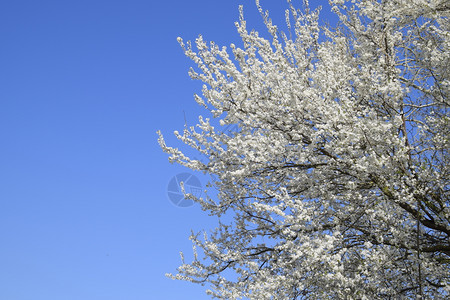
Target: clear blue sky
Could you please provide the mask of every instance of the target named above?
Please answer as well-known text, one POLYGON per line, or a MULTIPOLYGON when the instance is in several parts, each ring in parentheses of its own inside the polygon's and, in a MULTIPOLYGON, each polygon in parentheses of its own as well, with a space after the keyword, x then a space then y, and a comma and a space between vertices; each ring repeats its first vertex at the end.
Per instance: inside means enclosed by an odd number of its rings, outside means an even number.
MULTIPOLYGON (((185 111, 188 124, 194 124, 197 114, 204 113, 193 100, 192 94, 199 91, 200 84, 190 80, 186 72, 192 64, 183 54, 176 40, 179 35, 186 40, 193 39, 199 34, 222 45, 239 41, 233 24, 238 18, 238 4, 244 4, 249 27, 261 28, 262 23, 253 0, 200 0, 196 1, 104 0, 50 1, 50 0, 1 1, 0 11, 0 300, 71 300, 208 299, 201 286, 167 279, 163 274, 174 271, 180 262, 179 251, 185 251, 188 261, 191 257, 190 231, 210 228, 214 223, 196 205, 182 209, 172 204, 167 198, 167 186, 172 177, 188 170, 168 163, 167 156, 158 147, 156 131, 161 128, 169 144, 178 146, 171 132, 183 129, 185 111)), ((282 22, 286 5, 284 0, 261 0, 262 5, 282 22)), ((329 14, 328 1, 310 1, 324 4, 324 16, 329 14)), ((198 176, 205 183, 205 177, 198 176)))

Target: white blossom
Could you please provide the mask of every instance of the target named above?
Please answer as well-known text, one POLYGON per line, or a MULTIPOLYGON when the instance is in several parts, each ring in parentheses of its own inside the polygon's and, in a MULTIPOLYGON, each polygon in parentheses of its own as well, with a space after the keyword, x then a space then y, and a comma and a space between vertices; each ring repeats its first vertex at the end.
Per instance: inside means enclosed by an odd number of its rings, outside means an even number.
POLYGON ((241 17, 236 26, 243 43, 243 49, 232 43, 229 50, 207 42, 200 36, 195 42, 196 48, 178 39, 186 54, 197 66, 190 71, 190 76, 203 82, 202 95, 195 95, 195 101, 208 110, 214 120, 200 117, 197 125, 175 134, 181 141, 208 158, 207 162, 191 159, 180 150, 166 145, 161 134, 159 140, 162 149, 170 155, 170 161, 213 175, 211 184, 219 191, 215 196, 195 199, 205 211, 224 219, 211 234, 191 236, 196 252, 192 264, 183 263, 172 278, 210 284, 209 294, 220 299, 445 299, 450 295, 450 237, 449 180, 450 118, 449 114, 450 64, 449 3, 442 0, 362 0, 356 1, 330 0, 332 10, 341 19, 336 28, 319 26, 319 10, 310 10, 306 0, 304 10, 297 10, 290 1, 286 17, 289 33, 280 32, 257 2, 271 39, 247 30, 241 7, 241 17), (222 133, 221 126, 234 125, 238 130, 222 133))

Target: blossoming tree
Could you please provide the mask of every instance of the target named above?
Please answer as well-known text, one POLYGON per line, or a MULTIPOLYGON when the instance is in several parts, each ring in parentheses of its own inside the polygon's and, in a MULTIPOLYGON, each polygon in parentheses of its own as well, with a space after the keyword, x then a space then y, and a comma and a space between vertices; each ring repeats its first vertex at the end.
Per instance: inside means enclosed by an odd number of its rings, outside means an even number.
POLYGON ((247 30, 241 7, 241 17, 236 26, 243 43, 242 49, 232 44, 229 49, 205 42, 200 36, 195 42, 195 48, 179 39, 185 53, 198 66, 190 71, 190 77, 205 82, 201 96, 194 97, 218 122, 200 116, 198 125, 175 133, 180 140, 208 158, 205 162, 190 158, 177 148, 167 147, 161 134, 159 141, 164 151, 170 154, 170 161, 214 175, 211 184, 219 191, 214 197, 192 198, 211 214, 225 218, 212 233, 193 234, 194 260, 181 265, 173 278, 208 284, 210 294, 220 299, 405 299, 418 297, 437 299, 449 298, 450 280, 449 138, 450 134, 449 100, 450 82, 450 3, 442 0, 365 0, 355 1, 331 0, 330 4, 340 21, 334 28, 319 26, 319 10, 310 10, 306 0, 301 11, 290 2, 286 15, 286 34, 277 28, 256 1, 270 35, 270 40, 247 30), (221 127, 236 123, 236 131, 223 133, 221 127))

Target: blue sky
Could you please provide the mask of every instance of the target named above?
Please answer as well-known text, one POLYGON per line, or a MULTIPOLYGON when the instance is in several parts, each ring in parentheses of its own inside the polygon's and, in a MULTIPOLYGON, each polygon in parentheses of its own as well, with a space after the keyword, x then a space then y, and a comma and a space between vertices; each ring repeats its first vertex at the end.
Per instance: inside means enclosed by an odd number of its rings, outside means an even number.
MULTIPOLYGON (((192 94, 199 91, 200 83, 191 81, 186 72, 192 63, 185 57, 176 40, 178 35, 190 41, 202 33, 206 40, 213 40, 222 46, 239 40, 233 24, 238 18, 238 5, 243 3, 249 27, 261 29, 262 22, 253 0, 146 1, 142 0, 21 1, 3 1, 0 5, 0 233, 0 300, 22 300, 81 299, 85 300, 154 299, 208 299, 201 286, 167 279, 163 274, 174 271, 180 262, 179 251, 185 251, 188 261, 191 257, 190 232, 212 227, 215 220, 208 217, 195 205, 183 209, 169 202, 167 188, 172 177, 188 170, 168 163, 167 156, 158 147, 156 131, 160 129, 166 135, 168 145, 180 146, 172 136, 172 132, 183 128, 185 115, 189 124, 194 124, 198 114, 206 114, 193 100, 192 94)), ((280 23, 284 18, 285 1, 261 0, 263 7, 269 9, 280 23)), ((328 1, 315 1, 324 5, 323 17, 329 15, 328 1)), ((202 183, 206 183, 206 178, 196 174, 202 183)))

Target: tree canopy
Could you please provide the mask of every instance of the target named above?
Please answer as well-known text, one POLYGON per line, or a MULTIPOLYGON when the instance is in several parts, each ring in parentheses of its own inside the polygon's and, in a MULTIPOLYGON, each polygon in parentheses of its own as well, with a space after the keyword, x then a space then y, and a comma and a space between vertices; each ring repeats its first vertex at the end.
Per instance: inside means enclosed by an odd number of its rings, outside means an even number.
POLYGON ((330 5, 340 21, 334 27, 319 24, 319 9, 311 10, 305 0, 301 10, 288 0, 285 31, 280 30, 256 1, 269 34, 267 38, 247 29, 242 10, 240 20, 236 25, 244 46, 219 47, 198 37, 194 46, 178 38, 185 53, 197 66, 190 71, 190 76, 203 82, 202 94, 194 97, 213 119, 200 117, 198 124, 175 133, 180 140, 208 158, 205 162, 191 158, 177 148, 167 146, 161 134, 159 141, 164 151, 170 154, 170 161, 213 175, 211 183, 218 191, 217 195, 193 199, 212 215, 230 217, 231 221, 218 222, 215 232, 191 235, 195 256, 191 263, 183 262, 173 278, 208 284, 211 295, 220 299, 410 299, 415 298, 446 299, 450 292, 449 156, 450 136, 449 96, 450 36, 450 3, 443 0, 331 0, 330 5), (232 124, 237 125, 233 132, 223 132, 220 128, 232 124))

